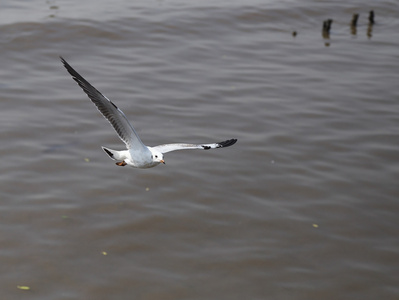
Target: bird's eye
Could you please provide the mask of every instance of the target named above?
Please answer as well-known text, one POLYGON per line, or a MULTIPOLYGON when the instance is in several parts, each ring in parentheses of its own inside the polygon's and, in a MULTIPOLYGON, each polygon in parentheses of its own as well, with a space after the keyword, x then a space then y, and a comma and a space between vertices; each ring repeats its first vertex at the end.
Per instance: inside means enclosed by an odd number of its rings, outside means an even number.
POLYGON ((158 158, 157 154, 156 156, 155 154, 155 158, 158 158))

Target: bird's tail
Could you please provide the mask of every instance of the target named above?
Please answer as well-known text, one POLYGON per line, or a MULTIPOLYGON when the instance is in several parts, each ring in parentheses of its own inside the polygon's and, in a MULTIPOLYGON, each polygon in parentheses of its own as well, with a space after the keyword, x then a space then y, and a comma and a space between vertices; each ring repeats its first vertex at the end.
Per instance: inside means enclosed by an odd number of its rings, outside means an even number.
POLYGON ((115 160, 122 161, 127 157, 121 153, 126 152, 124 151, 119 151, 110 149, 102 146, 102 148, 107 155, 112 159, 115 160))

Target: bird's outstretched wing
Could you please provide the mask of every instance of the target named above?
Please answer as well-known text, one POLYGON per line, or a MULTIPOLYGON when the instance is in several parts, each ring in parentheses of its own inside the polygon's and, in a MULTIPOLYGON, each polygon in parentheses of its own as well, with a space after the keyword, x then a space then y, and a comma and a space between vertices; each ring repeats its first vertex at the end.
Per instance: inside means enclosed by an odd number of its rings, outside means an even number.
POLYGON ((220 148, 228 147, 234 145, 237 141, 237 139, 231 139, 221 142, 217 143, 205 144, 187 144, 181 143, 167 144, 159 145, 151 148, 158 150, 162 153, 165 153, 178 150, 195 149, 206 150, 220 148))
POLYGON ((127 148, 136 151, 140 151, 147 147, 142 143, 142 142, 132 126, 129 122, 125 115, 116 105, 100 92, 86 80, 75 70, 60 56, 61 61, 65 67, 72 77, 78 84, 88 96, 92 102, 93 102, 104 117, 108 120, 115 130, 122 141, 126 144, 127 148))

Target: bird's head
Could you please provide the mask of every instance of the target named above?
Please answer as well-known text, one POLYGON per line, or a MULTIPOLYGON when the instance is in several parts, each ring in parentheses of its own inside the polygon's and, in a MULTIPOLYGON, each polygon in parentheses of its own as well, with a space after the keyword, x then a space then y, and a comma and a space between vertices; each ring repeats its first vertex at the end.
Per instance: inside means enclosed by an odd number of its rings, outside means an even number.
POLYGON ((150 149, 151 151, 151 157, 154 163, 161 163, 165 164, 164 157, 163 159, 163 154, 161 152, 154 149, 150 149))

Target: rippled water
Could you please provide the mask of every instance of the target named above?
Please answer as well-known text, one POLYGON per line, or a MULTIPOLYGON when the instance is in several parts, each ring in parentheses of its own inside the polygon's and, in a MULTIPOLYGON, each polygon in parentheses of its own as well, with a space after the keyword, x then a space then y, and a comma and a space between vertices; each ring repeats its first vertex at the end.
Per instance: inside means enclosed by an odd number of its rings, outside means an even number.
POLYGON ((0 94, 1 141, 0 206, 0 290, 2 299, 381 299, 399 299, 399 186, 399 115, 399 38, 398 6, 395 1, 350 1, 342 4, 311 0, 291 1, 116 1, 31 1, 3 1, 0 5, 1 17, 0 94), (230 148, 211 151, 186 151, 167 153, 165 165, 146 170, 117 167, 101 150, 100 145, 121 149, 125 146, 61 65, 58 55, 64 56, 68 62, 125 112, 146 144, 151 145, 173 142, 214 142, 237 137, 238 143, 230 148), (334 19, 329 37, 322 35, 322 22, 329 18, 334 19), (360 14, 356 32, 348 26, 354 13, 360 14), (372 8, 375 12, 375 24, 370 26, 367 17, 372 8))

